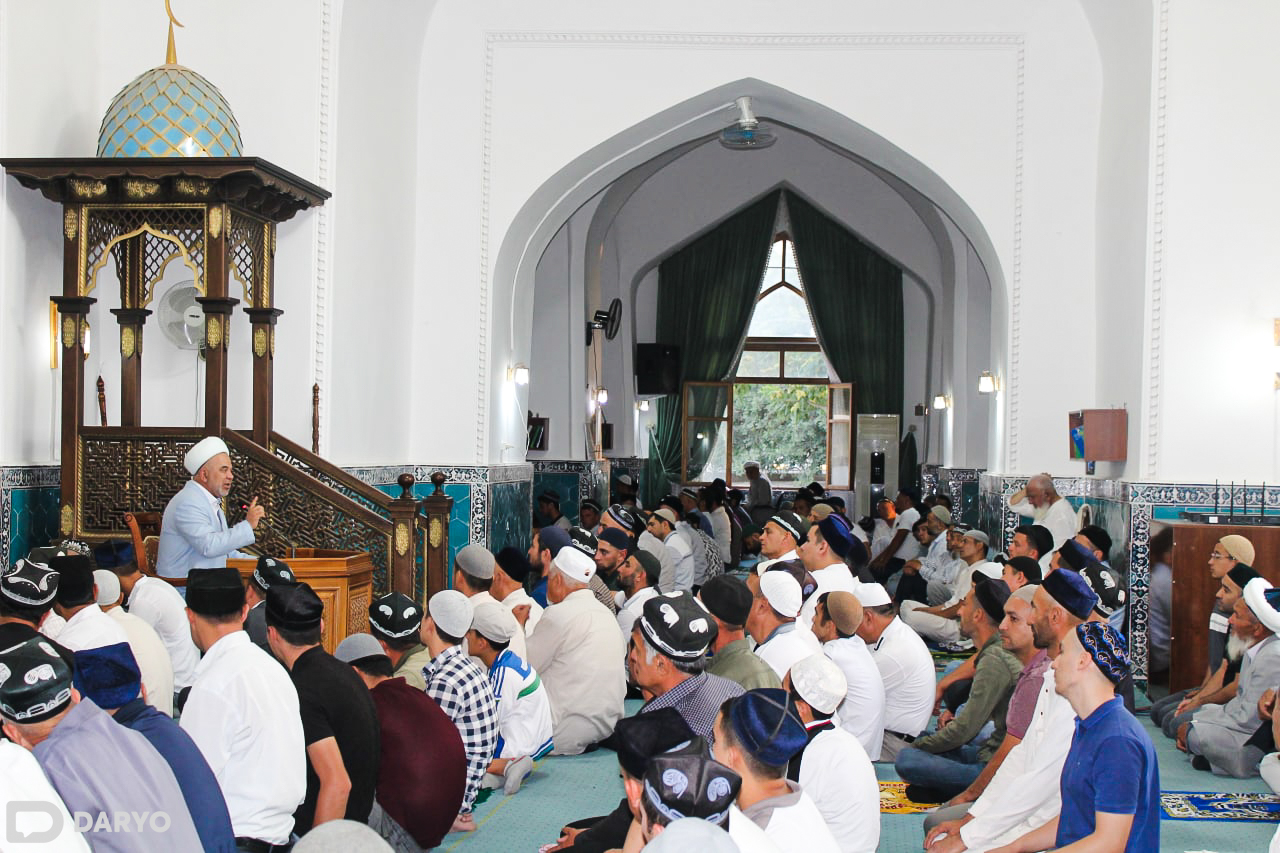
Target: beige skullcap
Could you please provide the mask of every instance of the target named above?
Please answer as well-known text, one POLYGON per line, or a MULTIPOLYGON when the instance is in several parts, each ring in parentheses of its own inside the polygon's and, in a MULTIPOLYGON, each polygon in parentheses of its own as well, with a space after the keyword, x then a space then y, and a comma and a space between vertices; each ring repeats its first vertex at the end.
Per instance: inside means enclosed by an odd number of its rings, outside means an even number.
POLYGON ((1253 544, 1244 536, 1237 534, 1231 534, 1221 538, 1219 542, 1232 558, 1238 561, 1253 566, 1255 557, 1255 550, 1253 544))
POLYGON ((863 606, 854 593, 842 590, 836 590, 827 594, 825 601, 826 612, 841 634, 848 635, 853 635, 861 624, 863 620, 863 606))

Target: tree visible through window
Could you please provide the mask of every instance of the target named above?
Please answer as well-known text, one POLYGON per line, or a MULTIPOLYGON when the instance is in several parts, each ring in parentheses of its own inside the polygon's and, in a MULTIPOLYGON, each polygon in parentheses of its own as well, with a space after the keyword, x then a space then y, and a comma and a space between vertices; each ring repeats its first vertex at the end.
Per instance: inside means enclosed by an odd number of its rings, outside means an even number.
POLYGON ((829 366, 818 342, 790 240, 782 234, 774 242, 757 297, 745 344, 733 378, 722 383, 692 383, 686 385, 685 482, 709 482, 717 477, 744 485, 743 462, 757 460, 765 476, 778 487, 799 486, 815 480, 830 484, 828 465, 834 464, 838 475, 848 476, 839 450, 831 463, 828 445, 832 411, 829 366))

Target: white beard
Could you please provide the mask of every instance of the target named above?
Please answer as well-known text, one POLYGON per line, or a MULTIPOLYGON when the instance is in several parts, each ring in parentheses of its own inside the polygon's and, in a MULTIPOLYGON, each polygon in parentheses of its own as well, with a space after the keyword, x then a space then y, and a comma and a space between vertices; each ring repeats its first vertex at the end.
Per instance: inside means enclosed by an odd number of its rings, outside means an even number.
POLYGON ((1226 649, 1226 656, 1233 663, 1239 661, 1245 653, 1253 644, 1248 640, 1239 637, 1233 632, 1228 637, 1226 649))

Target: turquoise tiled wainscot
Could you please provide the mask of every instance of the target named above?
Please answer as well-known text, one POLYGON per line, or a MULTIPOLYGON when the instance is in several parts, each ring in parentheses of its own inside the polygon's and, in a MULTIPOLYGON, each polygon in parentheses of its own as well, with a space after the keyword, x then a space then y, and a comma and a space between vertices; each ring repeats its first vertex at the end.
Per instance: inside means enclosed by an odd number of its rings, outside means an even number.
POLYGON ((0 468, 0 547, 3 551, 0 564, 7 568, 33 548, 48 545, 59 536, 59 468, 55 466, 14 466, 0 468))
POLYGON ((547 489, 554 489, 561 497, 560 512, 574 524, 579 522, 579 508, 581 500, 591 497, 603 504, 606 499, 606 486, 602 465, 597 462, 550 460, 540 460, 533 463, 533 496, 535 508, 538 495, 547 489))

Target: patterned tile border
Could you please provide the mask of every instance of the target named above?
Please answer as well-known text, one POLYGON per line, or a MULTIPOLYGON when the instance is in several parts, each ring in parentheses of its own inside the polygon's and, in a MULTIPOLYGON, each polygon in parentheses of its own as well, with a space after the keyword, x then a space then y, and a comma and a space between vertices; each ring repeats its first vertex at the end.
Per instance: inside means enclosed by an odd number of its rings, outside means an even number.
POLYGON ((0 565, 7 569, 19 555, 10 555, 13 517, 13 501, 12 494, 14 490, 25 489, 57 488, 60 484, 60 468, 55 465, 26 465, 0 467, 0 565))

